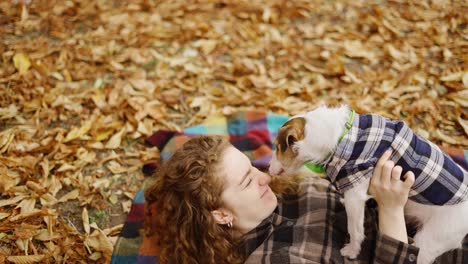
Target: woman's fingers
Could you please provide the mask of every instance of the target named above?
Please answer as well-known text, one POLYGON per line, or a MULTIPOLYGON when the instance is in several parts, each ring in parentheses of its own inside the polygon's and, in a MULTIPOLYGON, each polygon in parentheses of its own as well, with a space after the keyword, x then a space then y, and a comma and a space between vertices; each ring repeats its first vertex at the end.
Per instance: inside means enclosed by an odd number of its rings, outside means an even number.
POLYGON ((385 163, 387 162, 391 154, 391 151, 385 151, 382 155, 377 162, 373 172, 373 179, 374 177, 376 181, 380 181, 380 177, 381 178, 385 163))
POLYGON ((396 166, 392 169, 391 176, 392 180, 400 180, 401 175, 402 171, 402 167, 400 166, 396 166))
POLYGON ((402 177, 403 168, 400 166, 395 164, 393 161, 389 160, 391 153, 386 151, 378 161, 375 167, 371 181, 371 185, 368 192, 374 197, 380 207, 392 210, 398 210, 403 208, 407 201, 409 192, 415 180, 415 176, 412 172, 408 172, 402 177), (400 180, 404 178, 404 181, 400 180))
POLYGON ((411 188, 415 181, 415 176, 413 172, 409 171, 404 175, 404 183, 406 187, 411 188))
POLYGON ((392 151, 388 150, 384 152, 377 162, 376 167, 382 167, 389 158, 391 154, 391 152, 392 151))
POLYGON ((381 182, 385 184, 389 184, 392 176, 392 172, 395 167, 395 165, 393 161, 386 161, 383 167, 383 169, 381 175, 381 182))

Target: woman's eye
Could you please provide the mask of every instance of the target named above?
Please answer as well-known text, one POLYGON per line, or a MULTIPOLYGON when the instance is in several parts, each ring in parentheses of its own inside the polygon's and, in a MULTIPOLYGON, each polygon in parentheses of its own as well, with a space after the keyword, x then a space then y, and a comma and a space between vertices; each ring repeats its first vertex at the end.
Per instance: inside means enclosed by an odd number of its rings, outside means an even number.
POLYGON ((250 178, 248 184, 245 186, 249 186, 252 181, 252 178, 250 178))
POLYGON ((249 180, 245 187, 244 188, 244 189, 248 187, 250 184, 252 180, 252 178, 249 178, 249 180))

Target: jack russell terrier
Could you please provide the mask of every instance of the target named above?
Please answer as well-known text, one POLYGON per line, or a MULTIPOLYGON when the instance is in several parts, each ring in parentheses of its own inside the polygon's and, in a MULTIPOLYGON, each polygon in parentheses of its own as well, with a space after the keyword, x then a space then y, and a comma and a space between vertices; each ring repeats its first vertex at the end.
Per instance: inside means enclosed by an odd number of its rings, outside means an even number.
POLYGON ((390 159, 404 169, 402 175, 411 170, 415 175, 415 181, 411 189, 405 211, 406 215, 417 219, 420 225, 414 239, 415 245, 419 247, 418 264, 430 263, 438 256, 446 251, 460 247, 463 239, 468 232, 468 173, 456 163, 436 145, 417 135, 402 121, 395 121, 373 114, 359 115, 345 105, 335 109, 322 106, 310 112, 290 118, 280 129, 274 143, 277 150, 270 163, 270 175, 290 175, 306 164, 315 164, 323 167, 323 171, 344 197, 344 204, 347 214, 350 242, 341 249, 341 255, 351 258, 356 258, 360 251, 364 235, 364 217, 365 203, 370 197, 367 193, 373 169, 377 161, 389 148, 392 152, 390 159))

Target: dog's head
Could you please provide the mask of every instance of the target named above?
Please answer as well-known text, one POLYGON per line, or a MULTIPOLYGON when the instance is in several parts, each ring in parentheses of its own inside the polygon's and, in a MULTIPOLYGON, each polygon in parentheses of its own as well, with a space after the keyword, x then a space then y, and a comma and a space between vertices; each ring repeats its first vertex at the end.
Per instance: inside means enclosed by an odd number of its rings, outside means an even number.
POLYGON ((339 141, 339 138, 349 117, 350 110, 346 105, 336 108, 329 108, 325 106, 321 106, 307 113, 295 116, 290 119, 279 129, 278 134, 274 142, 276 150, 270 163, 270 175, 290 175, 297 171, 305 162, 322 163, 326 160, 335 149, 339 141))
POLYGON ((298 160, 299 150, 296 143, 303 140, 305 136, 305 128, 306 120, 302 117, 295 117, 286 122, 279 130, 276 139, 273 141, 276 149, 271 161, 269 171, 271 175, 289 175, 293 173, 301 167, 304 161, 298 160))

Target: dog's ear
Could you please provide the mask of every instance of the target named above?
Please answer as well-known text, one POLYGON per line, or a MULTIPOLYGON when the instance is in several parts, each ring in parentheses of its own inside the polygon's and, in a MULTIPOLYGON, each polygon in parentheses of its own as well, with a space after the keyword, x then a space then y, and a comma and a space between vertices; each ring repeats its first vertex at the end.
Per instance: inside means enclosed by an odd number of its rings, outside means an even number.
POLYGON ((301 118, 297 118, 289 121, 281 128, 280 129, 277 136, 277 141, 279 148, 279 149, 283 154, 289 148, 295 152, 292 148, 292 147, 296 141, 303 139, 304 125, 304 120, 301 118))
POLYGON ((291 127, 287 125, 286 125, 282 127, 281 127, 279 131, 276 139, 278 148, 279 151, 283 153, 288 149, 289 145, 289 140, 290 134, 289 136, 289 131, 291 127))
MULTIPOLYGON (((297 133, 289 133, 291 134, 287 135, 287 143, 288 147, 292 147, 294 143, 298 141, 296 134, 297 133)), ((294 132, 294 130, 289 130, 292 132, 294 132)))

